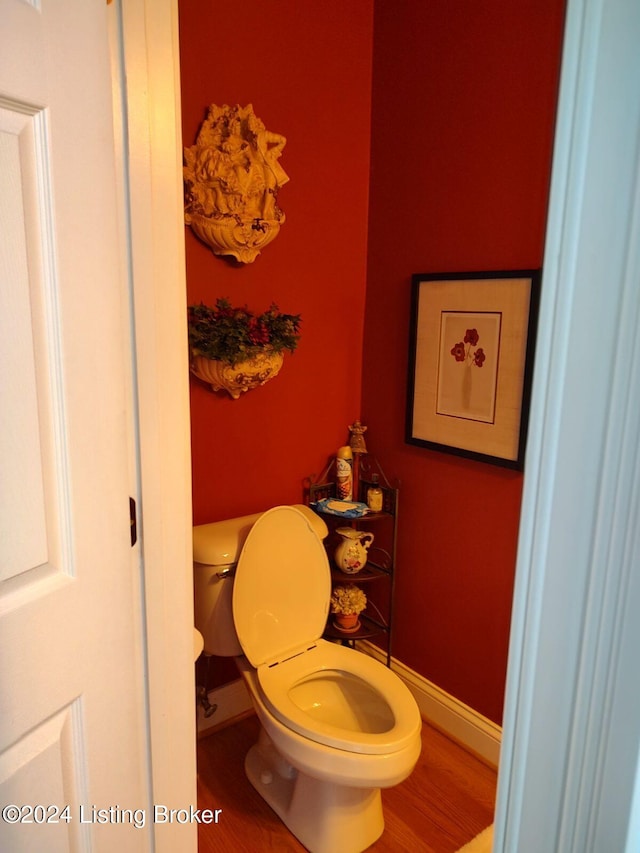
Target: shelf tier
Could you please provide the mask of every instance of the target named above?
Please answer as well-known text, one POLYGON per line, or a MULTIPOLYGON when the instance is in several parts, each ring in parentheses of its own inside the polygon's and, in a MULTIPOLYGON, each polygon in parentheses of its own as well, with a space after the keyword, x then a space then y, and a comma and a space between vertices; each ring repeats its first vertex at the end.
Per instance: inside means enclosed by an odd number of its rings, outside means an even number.
POLYGON ((358 584, 379 579, 390 575, 391 571, 368 561, 365 567, 356 573, 351 574, 343 572, 335 566, 331 566, 331 577, 333 581, 344 583, 354 583, 358 584))
POLYGON ((351 632, 342 631, 336 628, 331 617, 327 623, 323 636, 330 639, 351 641, 361 639, 366 639, 389 631, 389 627, 381 624, 370 618, 365 615, 360 616, 361 626, 357 631, 351 632))

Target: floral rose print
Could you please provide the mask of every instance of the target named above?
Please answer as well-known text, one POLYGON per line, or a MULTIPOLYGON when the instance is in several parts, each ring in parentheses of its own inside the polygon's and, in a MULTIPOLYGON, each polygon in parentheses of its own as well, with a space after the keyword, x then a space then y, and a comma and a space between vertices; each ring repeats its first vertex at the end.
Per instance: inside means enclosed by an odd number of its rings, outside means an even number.
POLYGON ((455 357, 456 361, 464 361, 466 358, 466 353, 464 345, 462 342, 456 344, 451 350, 451 354, 455 357))
POLYGON ((467 329, 465 334, 464 341, 456 343, 451 349, 450 354, 455 358, 456 362, 465 362, 480 368, 482 367, 486 359, 486 355, 483 348, 479 347, 472 351, 472 347, 476 347, 479 341, 479 335, 477 329, 467 329))

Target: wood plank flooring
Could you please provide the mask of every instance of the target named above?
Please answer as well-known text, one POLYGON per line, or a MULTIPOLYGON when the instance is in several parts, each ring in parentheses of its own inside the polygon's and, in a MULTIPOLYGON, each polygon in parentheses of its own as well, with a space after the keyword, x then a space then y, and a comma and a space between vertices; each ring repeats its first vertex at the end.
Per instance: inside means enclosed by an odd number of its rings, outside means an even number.
MULTIPOLYGON (((425 723, 422 734, 423 747, 420 760, 413 773, 404 783, 382 792, 385 821, 385 831, 380 839, 368 849, 373 853, 401 853, 405 851, 428 853, 454 853, 493 821, 497 773, 438 731, 425 723)), ((218 824, 199 825, 199 853, 223 853, 231 851, 302 853, 305 849, 290 833, 247 780, 244 771, 244 756, 257 737, 259 725, 256 717, 252 715, 200 740, 198 744, 198 808, 221 809, 218 824)))

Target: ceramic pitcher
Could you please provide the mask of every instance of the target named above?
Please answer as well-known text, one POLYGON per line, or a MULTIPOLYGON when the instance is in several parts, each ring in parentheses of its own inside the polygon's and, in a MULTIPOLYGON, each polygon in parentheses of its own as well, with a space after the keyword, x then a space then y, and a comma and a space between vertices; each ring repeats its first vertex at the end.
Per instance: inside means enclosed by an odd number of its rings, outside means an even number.
POLYGON ((375 537, 372 533, 345 527, 336 529, 336 533, 342 538, 334 553, 336 564, 341 571, 348 574, 354 574, 360 571, 367 562, 368 550, 375 537))

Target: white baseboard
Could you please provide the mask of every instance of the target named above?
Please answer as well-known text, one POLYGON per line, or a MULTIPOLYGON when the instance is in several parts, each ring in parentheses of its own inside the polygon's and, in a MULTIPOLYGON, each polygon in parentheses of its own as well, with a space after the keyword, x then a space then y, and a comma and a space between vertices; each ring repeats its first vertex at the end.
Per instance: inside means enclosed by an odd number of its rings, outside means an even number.
MULTIPOLYGON (((501 727, 443 690, 394 658, 391 659, 391 668, 405 683, 414 696, 423 718, 436 727, 493 766, 498 767, 502 732, 501 727)), ((386 664, 386 654, 380 648, 366 641, 360 641, 357 648, 386 664)))
MULTIPOLYGON (((397 660, 392 657, 391 668, 404 682, 415 697, 422 717, 452 738, 493 766, 498 767, 501 739, 501 727, 444 691, 397 660)), ((202 733, 213 727, 217 727, 245 714, 252 709, 251 698, 241 678, 210 691, 209 703, 218 705, 211 717, 205 718, 202 709, 198 706, 198 734, 202 733)), ((358 649, 386 664, 386 654, 374 644, 364 641, 358 643, 358 649)))

